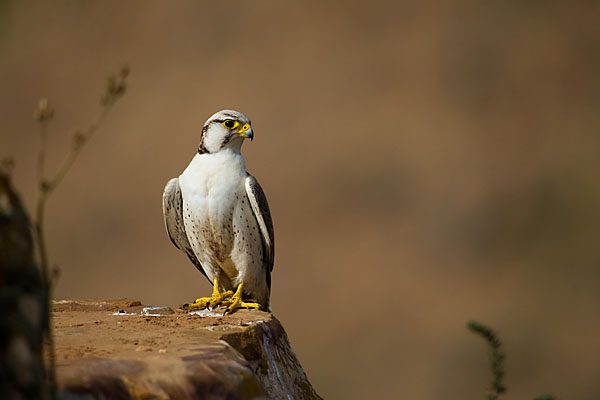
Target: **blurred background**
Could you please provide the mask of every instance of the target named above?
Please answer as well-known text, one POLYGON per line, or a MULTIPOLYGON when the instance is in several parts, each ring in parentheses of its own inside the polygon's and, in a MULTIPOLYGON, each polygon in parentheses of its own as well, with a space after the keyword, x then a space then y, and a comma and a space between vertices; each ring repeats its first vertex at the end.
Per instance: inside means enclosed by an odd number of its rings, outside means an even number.
POLYGON ((465 322, 474 318, 499 330, 507 355, 509 398, 530 398, 548 391, 563 399, 598 399, 600 395, 600 187, 600 4, 596 2, 543 1, 363 2, 225 2, 71 1, 40 2, 1 0, 0 5, 0 156, 15 156, 14 180, 31 210, 34 203, 39 132, 32 115, 40 97, 47 96, 57 112, 49 133, 48 171, 56 169, 70 145, 70 132, 94 119, 107 74, 127 63, 131 68, 129 89, 48 203, 47 230, 51 260, 61 269, 55 298, 135 298, 147 304, 177 306, 211 292, 209 283, 168 240, 162 223, 161 196, 166 180, 181 173, 196 152, 202 125, 211 114, 223 108, 238 109, 252 118, 256 138, 242 147, 249 171, 258 178, 268 196, 276 230, 276 257, 272 290, 274 313, 282 322, 312 384, 323 397, 334 399, 397 398, 432 399, 483 398, 489 378, 485 343, 465 330, 465 322))

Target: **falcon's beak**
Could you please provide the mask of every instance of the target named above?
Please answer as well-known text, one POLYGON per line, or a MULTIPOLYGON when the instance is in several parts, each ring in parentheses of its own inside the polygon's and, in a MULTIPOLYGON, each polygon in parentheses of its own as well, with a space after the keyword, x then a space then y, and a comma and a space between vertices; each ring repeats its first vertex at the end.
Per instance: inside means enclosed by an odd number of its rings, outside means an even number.
POLYGON ((249 138, 251 141, 253 138, 253 132, 251 127, 249 124, 245 124, 239 129, 238 134, 241 136, 245 138, 249 138))

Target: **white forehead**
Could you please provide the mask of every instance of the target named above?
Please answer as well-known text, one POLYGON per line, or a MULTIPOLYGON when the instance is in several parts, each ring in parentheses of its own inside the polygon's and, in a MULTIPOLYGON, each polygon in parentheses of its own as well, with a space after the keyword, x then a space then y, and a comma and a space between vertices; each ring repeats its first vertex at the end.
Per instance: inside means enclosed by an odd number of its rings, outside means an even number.
POLYGON ((250 118, 240 112, 233 110, 221 110, 210 117, 207 121, 207 123, 214 120, 219 120, 219 121, 223 120, 230 119, 236 120, 245 123, 250 123, 250 118))

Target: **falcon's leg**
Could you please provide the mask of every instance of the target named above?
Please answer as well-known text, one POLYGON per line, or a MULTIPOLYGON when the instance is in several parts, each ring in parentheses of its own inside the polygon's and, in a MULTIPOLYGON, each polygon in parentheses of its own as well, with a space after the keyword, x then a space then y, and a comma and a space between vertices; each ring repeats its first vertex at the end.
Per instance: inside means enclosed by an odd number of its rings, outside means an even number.
POLYGON ((242 300, 242 288, 243 284, 240 283, 236 291, 236 292, 231 299, 222 303, 228 307, 223 315, 231 314, 236 310, 240 308, 248 308, 261 309, 262 307, 257 303, 247 303, 242 300))
POLYGON ((233 295, 233 291, 229 290, 221 293, 219 290, 220 285, 219 282, 218 277, 215 277, 213 284, 213 292, 211 297, 204 297, 196 299, 196 301, 188 306, 188 311, 199 310, 207 308, 214 308, 225 300, 233 295))

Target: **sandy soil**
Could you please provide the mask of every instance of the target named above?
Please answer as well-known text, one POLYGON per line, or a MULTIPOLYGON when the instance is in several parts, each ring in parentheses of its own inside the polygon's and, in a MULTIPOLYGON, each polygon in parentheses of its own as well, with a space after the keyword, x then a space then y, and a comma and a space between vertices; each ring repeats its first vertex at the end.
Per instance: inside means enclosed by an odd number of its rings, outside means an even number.
POLYGON ((183 354, 191 348, 216 343, 223 333, 238 330, 253 323, 270 319, 270 314, 254 310, 239 310, 231 316, 203 316, 186 313, 188 311, 165 309, 173 314, 148 316, 141 314, 145 306, 138 301, 121 299, 101 301, 95 300, 73 301, 58 301, 54 307, 53 320, 56 350, 56 358, 60 367, 62 361, 90 357, 126 357, 130 359, 138 359, 155 353, 183 354))

